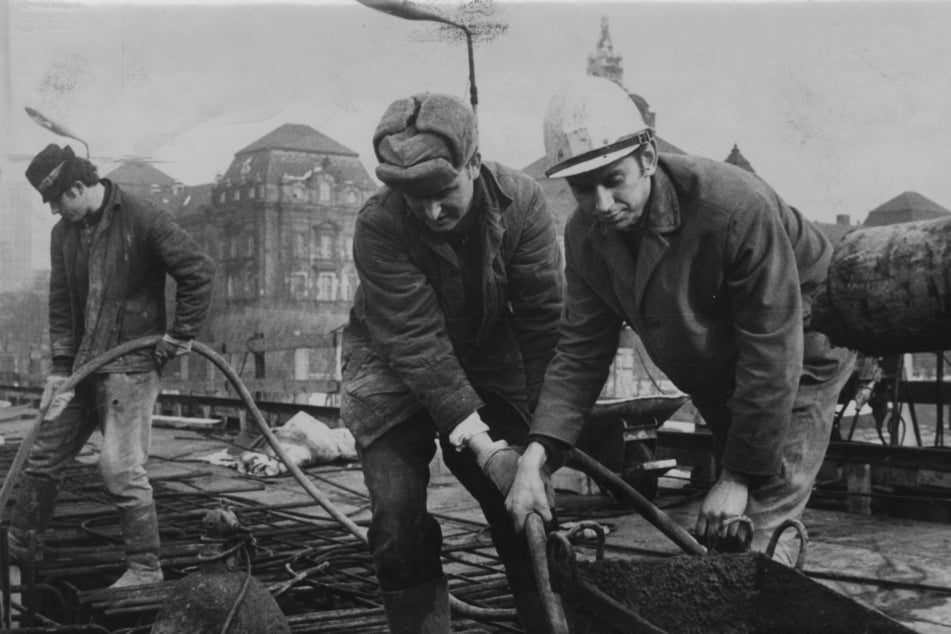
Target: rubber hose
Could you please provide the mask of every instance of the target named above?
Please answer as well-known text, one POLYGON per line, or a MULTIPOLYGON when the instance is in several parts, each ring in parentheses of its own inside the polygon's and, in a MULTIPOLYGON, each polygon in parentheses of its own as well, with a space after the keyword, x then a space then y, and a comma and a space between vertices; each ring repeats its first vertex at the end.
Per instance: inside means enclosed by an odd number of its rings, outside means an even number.
POLYGON ((525 530, 539 595, 544 608, 551 634, 569 634, 569 628, 561 599, 552 589, 548 567, 547 552, 547 538, 543 520, 538 513, 532 512, 526 517, 525 530))
MULTIPOLYGON (((287 454, 265 420, 249 391, 239 376, 223 357, 208 346, 198 341, 192 341, 192 350, 211 361, 225 376, 238 393, 261 432, 275 453, 295 479, 315 501, 339 523, 364 544, 368 543, 366 530, 357 525, 334 505, 307 477, 287 454)), ((154 347, 162 339, 162 335, 151 335, 126 342, 107 351, 81 366, 58 388, 58 393, 70 390, 83 380, 108 363, 122 356, 141 349, 154 347)), ((24 437, 13 461, 0 491, 0 510, 4 509, 14 482, 18 477, 47 408, 42 408, 35 423, 24 437)), ((517 620, 517 613, 512 609, 483 608, 466 603, 450 594, 450 607, 457 615, 487 620, 517 620)))
POLYGON ((609 488, 618 496, 631 503, 642 516, 669 538, 688 555, 705 555, 708 551, 692 535, 620 477, 579 449, 575 448, 569 457, 567 465, 583 472, 609 488))

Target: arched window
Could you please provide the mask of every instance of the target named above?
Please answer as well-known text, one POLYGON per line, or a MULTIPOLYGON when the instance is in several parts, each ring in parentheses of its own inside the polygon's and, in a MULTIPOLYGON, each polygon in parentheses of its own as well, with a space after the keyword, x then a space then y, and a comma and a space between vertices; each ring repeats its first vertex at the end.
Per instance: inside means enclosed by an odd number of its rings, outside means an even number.
POLYGON ((322 180, 319 184, 319 201, 325 203, 331 201, 332 195, 331 183, 326 180, 322 180))

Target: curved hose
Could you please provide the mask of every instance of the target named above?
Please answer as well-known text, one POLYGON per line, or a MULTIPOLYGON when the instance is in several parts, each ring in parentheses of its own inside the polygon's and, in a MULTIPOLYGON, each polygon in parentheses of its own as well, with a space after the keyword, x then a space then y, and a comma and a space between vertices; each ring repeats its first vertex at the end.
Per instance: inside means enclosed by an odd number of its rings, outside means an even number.
POLYGON ((538 593, 545 610, 547 623, 550 628, 551 634, 568 634, 570 630, 561 600, 552 589, 548 567, 547 544, 547 538, 543 520, 539 514, 533 512, 526 517, 525 528, 531 560, 533 565, 538 593))
POLYGON ((606 486, 618 496, 631 503, 641 516, 661 531, 686 553, 693 555, 705 555, 707 551, 691 534, 674 521, 665 513, 617 475, 579 449, 575 448, 569 458, 567 466, 580 470, 606 486))
MULTIPOLYGON (((265 420, 244 383, 228 362, 210 347, 198 341, 192 341, 192 350, 209 360, 224 374, 248 409, 263 436, 294 478, 317 503, 339 523, 364 544, 368 543, 366 530, 357 525, 334 505, 306 476, 285 451, 265 420)), ((151 335, 126 342, 111 349, 81 366, 59 387, 58 392, 68 391, 106 364, 122 356, 141 349, 154 347, 161 339, 162 335, 151 335)), ((5 508, 14 484, 19 475, 48 407, 39 411, 35 422, 24 436, 0 490, 0 513, 5 508)), ((483 608, 466 603, 450 594, 450 605, 453 611, 462 616, 488 620, 495 619, 513 620, 517 618, 515 610, 509 609, 483 608)))

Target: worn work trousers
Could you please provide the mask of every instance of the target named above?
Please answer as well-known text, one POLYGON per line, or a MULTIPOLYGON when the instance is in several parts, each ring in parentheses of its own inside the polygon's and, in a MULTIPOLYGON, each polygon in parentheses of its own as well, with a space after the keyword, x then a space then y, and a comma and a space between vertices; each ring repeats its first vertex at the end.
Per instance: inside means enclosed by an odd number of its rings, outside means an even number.
MULTIPOLYGON (((427 511, 427 490, 430 479, 430 463, 435 454, 435 424, 424 410, 397 425, 360 452, 366 485, 370 495, 372 516, 368 537, 379 583, 385 592, 409 589, 442 576, 441 554, 442 536, 439 523, 427 511)), ((443 460, 456 477, 478 502, 489 524, 493 542, 504 565, 511 590, 516 597, 534 592, 535 585, 527 543, 524 536, 516 534, 512 520, 504 505, 504 496, 482 471, 469 450, 457 451, 442 438, 443 460)), ((492 439, 505 439, 511 444, 523 444, 528 431, 527 422, 507 405, 499 403, 480 410, 480 414, 489 426, 492 439)))
POLYGON ((25 472, 31 476, 59 481, 66 466, 81 450, 97 427, 102 433, 99 466, 110 499, 118 508, 135 509, 152 504, 152 490, 145 467, 150 447, 152 410, 160 389, 160 379, 156 371, 137 373, 94 374, 76 386, 75 396, 58 417, 41 423, 27 460, 25 472))
MULTIPOLYGON (((754 523, 752 550, 765 551, 775 529, 788 519, 799 519, 806 506, 829 445, 838 397, 854 366, 855 354, 845 349, 837 349, 838 367, 821 383, 804 377, 798 388, 787 432, 784 440, 780 473, 750 491, 746 514, 754 523)), ((721 455, 729 425, 728 412, 705 412, 700 410, 713 431, 717 461, 721 455)), ((784 563, 793 563, 799 549, 793 531, 786 531, 775 550, 775 559, 784 563)))

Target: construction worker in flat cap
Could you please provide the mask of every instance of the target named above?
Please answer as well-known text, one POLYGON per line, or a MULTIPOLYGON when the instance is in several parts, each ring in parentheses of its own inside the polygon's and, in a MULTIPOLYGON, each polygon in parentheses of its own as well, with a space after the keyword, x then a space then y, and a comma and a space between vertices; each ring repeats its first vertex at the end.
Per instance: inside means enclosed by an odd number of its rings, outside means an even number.
MULTIPOLYGON (((24 467, 8 533, 11 558, 21 565, 29 562, 28 531, 41 535, 52 519, 62 472, 97 428, 102 434, 99 464, 107 493, 119 512, 121 533, 125 544, 127 569, 112 587, 131 586, 161 581, 158 522, 145 464, 148 459, 152 410, 160 389, 160 370, 170 358, 187 352, 207 313, 212 292, 213 263, 196 242, 166 213, 98 175, 97 168, 89 160, 76 156, 71 148, 50 144, 32 159, 25 176, 60 219, 52 229, 49 322, 52 365, 39 409, 46 409, 24 467), (65 393, 58 392, 73 371, 119 344, 148 335, 164 335, 154 350, 143 350, 115 359, 65 393), (168 274, 176 281, 175 310, 170 323, 166 322, 165 287, 168 274)), ((33 560, 43 559, 42 541, 38 541, 33 560)))
MULTIPOLYGON (((567 82, 551 96, 543 124, 549 178, 565 178, 578 205, 565 228, 566 260, 566 306, 556 353, 548 369, 531 431, 507 504, 519 529, 530 511, 551 517, 542 479, 542 465, 556 469, 568 448, 574 445, 608 375, 622 327, 629 325, 639 336, 651 359, 693 402, 712 431, 719 476, 700 507, 694 529, 703 542, 745 540, 749 528, 733 519, 745 514, 753 522, 752 548, 765 549, 775 527, 802 514, 826 450, 838 395, 854 364, 854 352, 833 346, 808 324, 813 296, 824 283, 833 248, 828 240, 758 176, 735 166, 692 156, 658 153, 653 133, 626 89, 608 79, 588 76, 567 82)), ((779 547, 777 557, 788 561, 790 550, 779 547)))
POLYGON ((462 100, 441 94, 419 94, 391 103, 372 137, 382 186, 364 205, 356 222, 353 251, 360 282, 343 340, 342 420, 356 438, 372 506, 369 541, 392 633, 450 632, 449 596, 441 564, 441 528, 425 507, 430 464, 439 443, 444 462, 481 505, 506 572, 522 623, 529 632, 548 631, 524 539, 516 534, 504 503, 542 378, 556 340, 556 325, 561 311, 562 271, 555 230, 538 183, 523 173, 481 159, 474 113, 462 100))

